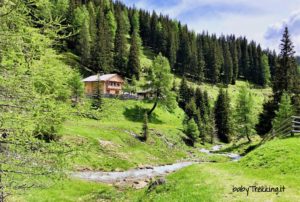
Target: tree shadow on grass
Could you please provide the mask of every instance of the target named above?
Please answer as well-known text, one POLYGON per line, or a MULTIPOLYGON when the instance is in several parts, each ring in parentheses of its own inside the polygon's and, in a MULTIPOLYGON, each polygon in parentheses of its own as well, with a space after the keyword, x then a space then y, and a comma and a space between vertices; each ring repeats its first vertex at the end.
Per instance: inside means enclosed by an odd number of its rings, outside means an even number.
POLYGON ((244 143, 234 144, 229 147, 227 147, 218 151, 217 153, 222 152, 220 153, 227 152, 231 152, 236 149, 237 149, 246 145, 250 145, 252 143, 250 142, 242 142, 244 143))
POLYGON ((243 156, 247 154, 255 149, 260 146, 260 143, 256 143, 250 142, 246 141, 248 142, 244 142, 237 144, 235 144, 231 146, 220 150, 215 153, 222 153, 227 152, 225 153, 231 152, 237 149, 241 148, 242 150, 242 151, 241 155, 243 156))
POLYGON ((194 147, 194 144, 192 140, 186 137, 181 137, 182 141, 188 146, 190 147, 194 147))
MULTIPOLYGON (((136 106, 130 108, 126 108, 123 114, 126 118, 128 120, 135 122, 140 122, 142 123, 144 119, 144 114, 149 111, 149 109, 141 107, 137 105, 134 105, 136 106)), ((157 124, 162 124, 163 122, 158 117, 158 116, 154 111, 149 118, 148 116, 148 118, 150 123, 157 124)))

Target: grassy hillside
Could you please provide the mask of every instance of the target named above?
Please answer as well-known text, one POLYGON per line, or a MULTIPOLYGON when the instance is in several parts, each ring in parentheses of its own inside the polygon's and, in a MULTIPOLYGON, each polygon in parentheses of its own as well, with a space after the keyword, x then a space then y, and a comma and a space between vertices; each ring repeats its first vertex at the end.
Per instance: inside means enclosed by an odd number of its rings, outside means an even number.
POLYGON ((141 121, 144 114, 145 110, 151 107, 151 104, 131 100, 125 101, 114 99, 104 99, 103 109, 100 114, 100 120, 80 119, 69 120, 64 126, 61 132, 63 136, 64 141, 82 142, 81 147, 82 152, 75 159, 74 165, 76 169, 111 170, 123 170, 141 165, 150 163, 155 164, 160 164, 173 162, 177 159, 186 157, 185 149, 188 149, 185 145, 180 143, 182 135, 181 130, 180 132, 183 113, 178 107, 173 114, 158 108, 149 124, 151 130, 150 141, 144 143, 134 137, 140 135, 142 125, 141 121))
POLYGON ((225 159, 218 157, 208 157, 199 152, 198 149, 186 146, 182 138, 186 136, 182 132, 182 122, 184 117, 184 113, 181 109, 177 108, 171 113, 162 108, 158 107, 153 114, 149 124, 150 132, 150 140, 145 143, 140 141, 137 137, 141 135, 142 125, 141 121, 146 110, 148 110, 152 107, 152 103, 142 101, 132 100, 104 99, 102 110, 100 113, 100 120, 95 120, 79 118, 74 118, 66 122, 60 132, 63 141, 77 145, 78 149, 74 159, 70 162, 72 170, 102 170, 106 171, 121 170, 125 170, 144 165, 158 165, 176 162, 177 160, 188 159, 192 158, 190 152, 194 153, 193 158, 200 158, 205 161, 210 160, 220 160, 225 159))
MULTIPOLYGON (((182 122, 184 118, 184 113, 181 109, 177 108, 171 113, 162 108, 158 107, 150 120, 149 129, 150 127, 150 141, 143 143, 138 140, 135 136, 139 136, 141 132, 143 116, 145 112, 152 107, 152 103, 145 101, 130 100, 104 99, 104 103, 100 115, 100 120, 96 120, 75 118, 66 122, 61 132, 64 141, 71 142, 77 142, 83 152, 78 155, 72 165, 73 169, 112 170, 124 170, 146 164, 152 164, 154 165, 174 162, 181 159, 188 158, 191 148, 186 146, 181 138, 185 136, 182 132, 182 122)), ((255 99, 256 112, 259 113, 265 97, 270 93, 270 89, 252 89, 255 99)), ((235 105, 236 93, 241 86, 245 85, 245 82, 239 81, 236 86, 231 86, 228 88, 232 101, 232 105, 235 105)), ((207 90, 213 101, 217 95, 218 87, 205 84, 199 87, 207 90)))

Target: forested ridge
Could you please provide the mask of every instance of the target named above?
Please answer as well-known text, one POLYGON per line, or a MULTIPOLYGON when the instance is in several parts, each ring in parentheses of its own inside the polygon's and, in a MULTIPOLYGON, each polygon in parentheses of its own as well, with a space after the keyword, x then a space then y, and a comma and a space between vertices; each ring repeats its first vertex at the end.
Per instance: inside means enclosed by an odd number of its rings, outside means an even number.
POLYGON ((218 37, 214 34, 208 34, 208 32, 196 33, 188 29, 187 25, 183 25, 179 22, 164 15, 125 6, 122 2, 107 0, 94 0, 89 1, 73 0, 62 0, 60 1, 53 1, 53 14, 58 13, 68 20, 64 22, 71 25, 77 34, 67 40, 67 44, 63 47, 69 49, 80 57, 81 66, 89 68, 94 72, 117 72, 130 79, 134 76, 139 79, 140 74, 148 68, 140 65, 138 54, 144 48, 149 48, 156 54, 161 53, 168 58, 173 73, 179 76, 185 76, 190 78, 197 82, 202 82, 206 81, 214 83, 234 84, 239 77, 262 86, 268 85, 270 78, 270 72, 273 76, 277 57, 274 51, 266 50, 262 50, 261 46, 253 41, 249 41, 244 37, 238 37, 234 35, 223 35, 218 37))

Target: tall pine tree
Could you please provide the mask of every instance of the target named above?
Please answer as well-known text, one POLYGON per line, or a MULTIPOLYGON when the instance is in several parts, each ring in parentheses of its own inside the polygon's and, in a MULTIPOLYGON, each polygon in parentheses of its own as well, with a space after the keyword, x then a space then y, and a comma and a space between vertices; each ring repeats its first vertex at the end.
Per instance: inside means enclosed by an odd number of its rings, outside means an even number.
POLYGON ((294 95, 299 93, 300 84, 299 83, 299 73, 296 61, 294 55, 295 53, 293 44, 290 38, 289 32, 287 27, 285 27, 280 47, 281 47, 281 51, 279 57, 279 65, 276 69, 273 87, 274 97, 275 104, 276 103, 278 103, 282 95, 283 91, 285 91, 294 95))
POLYGON ((229 143, 230 141, 230 134, 231 130, 230 119, 230 102, 228 94, 228 92, 226 92, 222 89, 220 89, 219 94, 217 100, 215 104, 215 110, 214 108, 215 116, 215 120, 217 131, 218 138, 223 142, 225 143, 229 143))
POLYGON ((140 52, 138 42, 138 37, 136 31, 134 31, 131 37, 131 43, 129 56, 128 65, 127 70, 128 68, 128 74, 127 76, 131 78, 134 76, 139 80, 140 76, 141 67, 140 62, 140 52))
POLYGON ((117 27, 115 40, 114 51, 114 65, 115 67, 121 75, 126 76, 127 72, 128 52, 126 47, 127 45, 126 33, 125 20, 124 12, 118 7, 117 7, 116 11, 117 27))

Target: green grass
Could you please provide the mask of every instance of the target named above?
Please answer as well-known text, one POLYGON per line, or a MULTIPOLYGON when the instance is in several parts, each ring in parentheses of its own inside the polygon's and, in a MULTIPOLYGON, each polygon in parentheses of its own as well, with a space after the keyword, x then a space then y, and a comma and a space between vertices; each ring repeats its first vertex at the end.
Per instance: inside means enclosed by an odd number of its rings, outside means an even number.
POLYGON ((47 189, 38 189, 31 193, 27 195, 25 199, 18 198, 14 198, 13 201, 17 201, 44 202, 70 202, 79 201, 83 202, 98 201, 117 201, 123 195, 114 188, 114 187, 97 183, 86 182, 78 180, 67 180, 47 189))
POLYGON ((207 156, 199 152, 198 149, 186 146, 182 139, 185 135, 182 132, 182 124, 184 113, 181 109, 177 108, 171 113, 159 107, 155 111, 149 121, 150 135, 150 139, 146 143, 139 140, 132 135, 140 136, 141 134, 143 116, 146 110, 151 108, 153 104, 141 101, 110 99, 104 99, 100 120, 80 119, 75 118, 66 122, 60 133, 65 141, 80 146, 72 161, 70 160, 71 167, 68 169, 76 170, 80 170, 84 169, 109 171, 118 170, 125 170, 143 165, 159 165, 171 163, 189 158, 193 152, 194 158, 200 158, 205 161, 212 160, 224 161, 227 159, 216 156, 207 156))
POLYGON ((188 167, 168 176, 166 185, 160 186, 151 193, 147 194, 140 192, 137 200, 146 201, 288 201, 297 201, 300 197, 300 155, 299 151, 300 141, 299 137, 289 139, 272 141, 252 152, 238 163, 236 162, 212 164, 201 164, 188 167), (284 185, 286 189, 284 193, 277 195, 274 193, 260 193, 250 192, 248 197, 245 193, 232 193, 232 186, 242 186, 248 186, 256 185, 261 186, 279 186, 284 185))
POLYGON ((100 121, 85 119, 77 119, 66 122, 61 132, 64 141, 71 141, 81 143, 82 151, 75 159, 74 166, 78 168, 86 168, 96 170, 124 170, 144 164, 161 164, 170 163, 186 157, 187 153, 184 151, 188 148, 181 140, 182 135, 181 130, 183 113, 178 107, 172 114, 160 108, 155 111, 154 115, 149 124, 150 132, 150 140, 144 143, 133 136, 133 134, 140 135, 142 126, 142 118, 145 111, 151 107, 151 104, 132 100, 123 101, 115 99, 104 99, 103 109, 100 121), (169 148, 165 141, 175 145, 169 148))

